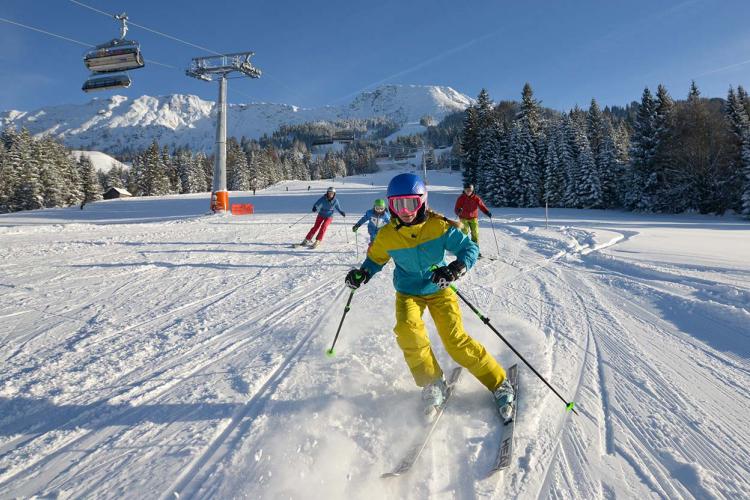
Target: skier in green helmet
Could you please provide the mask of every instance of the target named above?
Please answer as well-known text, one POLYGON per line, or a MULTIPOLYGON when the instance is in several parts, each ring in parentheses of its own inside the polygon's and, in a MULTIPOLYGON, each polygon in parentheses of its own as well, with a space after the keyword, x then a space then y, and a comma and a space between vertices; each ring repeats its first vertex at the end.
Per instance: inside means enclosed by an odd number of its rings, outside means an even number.
POLYGON ((364 222, 368 222, 368 231, 370 238, 370 244, 371 246, 380 228, 384 227, 390 220, 390 215, 386 209, 386 203, 384 199, 376 199, 372 209, 366 211, 362 218, 353 226, 353 230, 355 233, 364 222))

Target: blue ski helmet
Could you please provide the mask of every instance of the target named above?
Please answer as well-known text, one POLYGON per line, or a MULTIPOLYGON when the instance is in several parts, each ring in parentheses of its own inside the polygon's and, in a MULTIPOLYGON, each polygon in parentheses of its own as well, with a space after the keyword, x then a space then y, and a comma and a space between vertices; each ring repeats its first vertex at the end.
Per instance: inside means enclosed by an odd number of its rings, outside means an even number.
POLYGON ((423 195, 427 193, 426 186, 420 177, 411 173, 406 173, 395 176, 389 183, 387 193, 387 197, 410 195, 423 195))
POLYGON ((419 176, 410 173, 406 173, 395 176, 390 182, 388 186, 387 193, 391 215, 399 219, 400 224, 409 226, 422 223, 426 220, 427 200, 427 190, 425 184, 419 176), (404 223, 399 214, 407 214, 412 210, 417 210, 414 219, 408 223, 404 223), (412 208, 405 209, 409 204, 413 204, 412 208), (397 207, 400 204, 404 204, 402 208, 397 207), (411 198, 411 200, 406 200, 403 198, 411 198))

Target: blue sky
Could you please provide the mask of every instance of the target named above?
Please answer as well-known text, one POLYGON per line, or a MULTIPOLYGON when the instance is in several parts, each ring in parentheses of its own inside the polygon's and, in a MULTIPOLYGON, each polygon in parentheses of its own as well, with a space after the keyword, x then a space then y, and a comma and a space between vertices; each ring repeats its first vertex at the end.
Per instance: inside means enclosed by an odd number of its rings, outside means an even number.
MULTIPOLYGON (((345 102, 358 92, 381 83, 448 85, 473 97, 485 86, 495 100, 517 98, 524 82, 529 81, 544 105, 559 109, 587 105, 593 96, 602 104, 623 104, 639 98, 644 86, 664 83, 675 97, 683 98, 693 78, 706 96, 725 96, 729 85, 750 87, 750 0, 708 0, 548 1, 472 0, 463 2, 439 0, 316 1, 80 0, 109 13, 125 10, 134 22, 218 52, 255 50, 255 64, 265 72, 262 79, 230 81, 230 102, 266 101, 311 107, 345 102)), ((41 106, 89 101, 90 97, 79 90, 87 74, 81 59, 85 47, 0 22, 0 110, 13 109, 31 110, 41 106)), ((133 26, 127 38, 140 40, 145 57, 176 68, 172 69, 152 64, 131 73, 133 87, 117 92, 129 96, 189 93, 214 100, 217 86, 188 78, 183 71, 191 57, 208 54, 133 26)), ((119 32, 116 22, 65 0, 1 0, 0 16, 94 45, 112 38, 119 32)))

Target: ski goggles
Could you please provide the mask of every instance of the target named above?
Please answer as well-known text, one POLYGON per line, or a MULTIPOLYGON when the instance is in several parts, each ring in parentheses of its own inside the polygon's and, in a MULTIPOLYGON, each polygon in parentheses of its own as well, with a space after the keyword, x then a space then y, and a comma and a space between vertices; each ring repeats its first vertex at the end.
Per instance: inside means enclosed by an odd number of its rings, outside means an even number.
POLYGON ((395 214, 400 215, 409 216, 416 215, 419 210, 424 204, 427 195, 405 195, 403 196, 396 196, 389 198, 389 207, 395 214))

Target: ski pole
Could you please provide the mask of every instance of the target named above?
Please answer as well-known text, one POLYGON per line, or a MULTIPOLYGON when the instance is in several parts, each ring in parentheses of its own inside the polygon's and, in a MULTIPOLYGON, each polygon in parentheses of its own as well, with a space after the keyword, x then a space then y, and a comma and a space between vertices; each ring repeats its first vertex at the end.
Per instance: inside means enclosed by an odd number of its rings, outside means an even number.
POLYGON ((294 226, 300 222, 304 219, 310 214, 308 213, 302 217, 292 224, 288 226, 290 228, 294 226))
POLYGON ((574 414, 579 415, 574 408, 575 402, 571 401, 571 402, 566 401, 550 383, 526 360, 496 328, 491 324, 490 319, 482 314, 474 305, 470 303, 458 289, 453 285, 450 286, 462 300, 482 321, 486 325, 515 353, 518 358, 526 364, 538 378, 544 382, 547 386, 566 406, 566 410, 572 411, 574 414))
MULTIPOLYGON (((457 288, 453 283, 449 286, 458 296, 482 321, 486 325, 507 345, 526 366, 530 368, 537 377, 544 382, 547 387, 566 405, 566 410, 571 411, 575 414, 578 415, 574 407, 576 402, 567 402, 559 393, 512 345, 491 323, 489 318, 487 317, 468 300, 457 288)), ((432 266, 433 271, 438 266, 432 266)))
POLYGON ((333 357, 335 354, 334 348, 338 338, 345 318, 350 309, 350 304, 356 289, 352 289, 349 296, 345 306, 343 314, 336 333, 330 349, 326 350, 326 355, 329 357, 333 357))
POLYGON ((491 224, 493 234, 496 244, 498 259, 500 255, 500 251, 498 242, 495 231, 494 223, 492 217, 489 217, 491 224))

